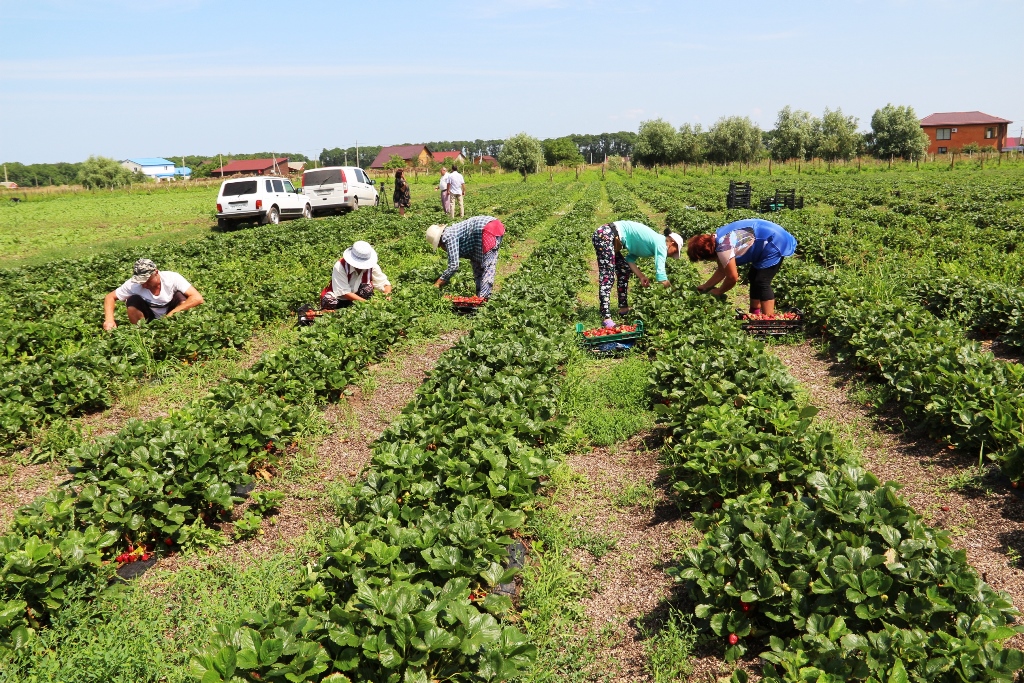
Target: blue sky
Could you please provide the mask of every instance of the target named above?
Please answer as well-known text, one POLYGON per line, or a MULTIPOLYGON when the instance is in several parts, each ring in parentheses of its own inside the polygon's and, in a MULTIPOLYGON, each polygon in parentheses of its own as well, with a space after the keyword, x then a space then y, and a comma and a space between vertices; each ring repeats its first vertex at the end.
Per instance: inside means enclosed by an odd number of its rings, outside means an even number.
POLYGON ((978 110, 1014 120, 1014 135, 1024 121, 1019 36, 1021 1, 917 1, 713 2, 502 0, 491 2, 288 2, 188 0, 0 0, 0 160, 31 162, 76 161, 94 154, 116 157, 286 150, 314 155, 326 147, 452 139, 499 138, 524 130, 539 137, 636 129, 641 120, 662 116, 677 125, 687 122, 709 124, 724 115, 747 115, 767 129, 785 104, 819 114, 827 106, 857 116, 866 130, 873 110, 889 102, 912 105, 921 116, 937 111, 978 110))

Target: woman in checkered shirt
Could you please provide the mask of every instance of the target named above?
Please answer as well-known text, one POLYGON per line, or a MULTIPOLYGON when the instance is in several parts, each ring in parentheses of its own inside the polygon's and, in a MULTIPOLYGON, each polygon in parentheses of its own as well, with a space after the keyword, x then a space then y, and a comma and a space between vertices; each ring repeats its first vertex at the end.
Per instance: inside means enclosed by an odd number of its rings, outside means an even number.
POLYGON ((434 249, 443 248, 448 256, 448 266, 435 283, 436 288, 448 283, 459 267, 461 258, 470 260, 473 270, 477 296, 489 299, 494 283, 498 254, 505 228, 501 222, 492 216, 476 216, 448 226, 432 225, 426 232, 427 243, 434 249))

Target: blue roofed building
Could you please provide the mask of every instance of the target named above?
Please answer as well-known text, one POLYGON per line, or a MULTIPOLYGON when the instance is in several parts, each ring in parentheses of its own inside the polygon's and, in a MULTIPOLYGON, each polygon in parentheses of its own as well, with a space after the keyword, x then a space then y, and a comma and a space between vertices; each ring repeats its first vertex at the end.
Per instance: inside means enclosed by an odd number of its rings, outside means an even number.
POLYGON ((161 158, 148 158, 140 157, 123 160, 121 165, 133 172, 142 173, 157 180, 166 179, 172 179, 176 176, 175 169, 175 164, 171 161, 161 158))

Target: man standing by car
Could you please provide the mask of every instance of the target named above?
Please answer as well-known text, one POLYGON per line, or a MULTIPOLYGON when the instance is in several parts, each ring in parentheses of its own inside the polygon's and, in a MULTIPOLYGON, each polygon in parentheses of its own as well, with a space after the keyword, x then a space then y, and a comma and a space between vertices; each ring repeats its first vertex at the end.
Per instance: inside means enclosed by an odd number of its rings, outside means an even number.
POLYGON ((115 290, 106 295, 104 302, 105 319, 103 325, 104 330, 111 330, 117 327, 114 317, 115 304, 117 300, 125 301, 129 320, 133 324, 137 324, 144 319, 148 322, 155 319, 179 313, 203 304, 204 300, 200 293, 179 273, 171 271, 159 271, 152 260, 140 258, 134 264, 132 277, 115 290))
POLYGON ((450 195, 450 210, 449 215, 454 218, 455 214, 455 204, 458 203, 460 212, 460 217, 464 217, 464 204, 463 200, 465 192, 465 181, 462 175, 458 171, 457 166, 453 164, 452 171, 448 175, 448 187, 450 195))

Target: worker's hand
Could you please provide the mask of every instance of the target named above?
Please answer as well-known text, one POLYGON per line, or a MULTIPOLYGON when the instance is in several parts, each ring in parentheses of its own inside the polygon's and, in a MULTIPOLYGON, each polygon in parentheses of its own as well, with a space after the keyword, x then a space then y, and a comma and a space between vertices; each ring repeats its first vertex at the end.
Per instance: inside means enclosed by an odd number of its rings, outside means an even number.
POLYGON ((444 284, 442 280, 440 279, 439 279, 434 283, 434 287, 439 288, 444 284))
POLYGON ((640 283, 642 287, 646 288, 650 286, 651 283, 649 279, 645 276, 641 275, 639 279, 640 279, 640 283))
POLYGON ((663 286, 667 289, 668 288, 672 285, 671 284, 669 280, 666 280, 662 281, 663 286))
POLYGON ((700 286, 696 286, 696 291, 699 293, 707 293, 708 289, 703 286, 704 285, 698 285, 700 286))
POLYGON ((105 320, 103 324, 103 328, 105 331, 109 331, 117 327, 116 322, 112 320, 105 320))
POLYGON ((617 325, 616 324, 613 319, 609 318, 603 321, 603 326, 606 328, 613 328, 617 325))

